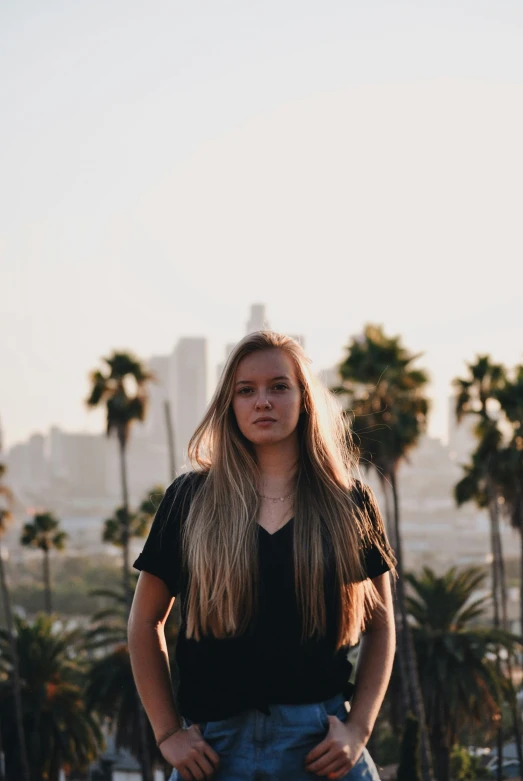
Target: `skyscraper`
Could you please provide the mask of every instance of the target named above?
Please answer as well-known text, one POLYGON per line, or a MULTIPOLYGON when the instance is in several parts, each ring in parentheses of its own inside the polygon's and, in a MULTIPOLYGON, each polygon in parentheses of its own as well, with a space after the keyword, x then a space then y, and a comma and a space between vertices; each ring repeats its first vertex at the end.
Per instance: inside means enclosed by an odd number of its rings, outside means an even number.
POLYGON ((175 433, 177 468, 187 464, 187 447, 189 440, 203 416, 207 405, 207 343, 205 338, 197 337, 183 337, 178 341, 171 358, 171 394, 175 433))
POLYGON ((268 330, 270 327, 266 318, 265 309, 265 304, 257 303, 250 306, 250 316, 246 326, 246 334, 248 334, 260 330, 268 330))
POLYGON ((216 381, 219 381, 224 368, 227 361, 232 351, 236 345, 236 343, 227 343, 225 350, 225 358, 223 363, 218 364, 216 371, 216 381))
POLYGON ((167 434, 165 416, 165 401, 169 399, 171 380, 170 374, 171 366, 171 361, 168 355, 152 356, 148 361, 148 367, 155 377, 155 381, 149 383, 149 404, 145 424, 145 431, 150 445, 167 447, 167 434))

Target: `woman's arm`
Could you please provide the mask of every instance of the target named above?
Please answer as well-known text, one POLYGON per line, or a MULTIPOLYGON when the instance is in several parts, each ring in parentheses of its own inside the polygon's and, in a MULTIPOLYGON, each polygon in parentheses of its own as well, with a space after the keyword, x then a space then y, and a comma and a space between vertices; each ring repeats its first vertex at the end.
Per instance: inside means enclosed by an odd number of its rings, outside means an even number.
POLYGON ((174 602, 164 582, 159 578, 147 572, 140 572, 128 623, 128 642, 133 674, 139 695, 151 723, 157 741, 169 730, 181 727, 181 721, 175 705, 171 681, 168 653, 165 636, 165 623, 174 602))
POLYGON ((371 734, 388 686, 393 664, 396 644, 395 625, 389 572, 372 580, 378 592, 385 609, 375 612, 367 629, 361 640, 356 672, 355 689, 350 711, 346 724, 351 725, 359 730, 366 744, 371 734))
POLYGON ((218 763, 218 756, 203 739, 197 725, 192 725, 188 730, 182 730, 182 723, 173 696, 167 647, 164 628, 174 601, 165 583, 155 575, 142 571, 139 577, 128 624, 128 640, 132 669, 138 692, 164 757, 180 774, 186 781, 210 779, 218 763))
POLYGON ((361 640, 356 674, 355 689, 350 712, 346 721, 342 722, 334 716, 329 716, 329 731, 325 739, 306 756, 306 769, 311 772, 334 779, 342 778, 354 766, 370 736, 388 686, 393 664, 395 649, 395 626, 389 572, 372 579, 385 609, 375 611, 361 640))

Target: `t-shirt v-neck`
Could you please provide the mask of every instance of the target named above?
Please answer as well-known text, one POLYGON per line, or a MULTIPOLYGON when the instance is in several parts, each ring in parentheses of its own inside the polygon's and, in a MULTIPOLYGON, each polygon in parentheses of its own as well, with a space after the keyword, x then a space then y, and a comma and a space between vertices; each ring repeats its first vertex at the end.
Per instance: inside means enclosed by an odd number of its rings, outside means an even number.
POLYGON ((281 532, 293 523, 294 519, 294 515, 288 520, 283 525, 273 532, 269 532, 265 527, 258 523, 259 529, 263 531, 268 537, 273 537, 281 532))

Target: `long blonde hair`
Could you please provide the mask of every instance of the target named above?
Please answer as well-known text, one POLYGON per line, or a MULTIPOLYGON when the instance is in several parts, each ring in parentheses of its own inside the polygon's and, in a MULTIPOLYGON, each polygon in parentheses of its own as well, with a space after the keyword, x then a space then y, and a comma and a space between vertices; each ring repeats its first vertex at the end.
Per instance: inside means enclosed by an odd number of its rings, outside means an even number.
POLYGON ((322 537, 322 523, 330 539, 339 595, 338 646, 355 644, 372 610, 379 606, 379 597, 362 569, 362 540, 376 545, 392 569, 395 564, 386 547, 382 520, 376 505, 377 519, 372 523, 369 512, 354 499, 352 471, 358 472, 358 457, 340 407, 326 388, 311 372, 308 359, 299 343, 290 337, 269 331, 259 331, 250 334, 239 342, 230 355, 208 409, 189 444, 189 457, 195 469, 205 475, 195 493, 182 532, 183 551, 188 570, 187 617, 187 636, 197 639, 209 633, 219 638, 243 633, 255 612, 258 592, 257 525, 259 498, 256 488, 259 472, 252 444, 239 432, 232 406, 237 368, 242 359, 256 351, 280 348, 293 359, 305 407, 298 424, 299 454, 294 502, 294 563, 296 596, 302 619, 302 639, 323 635, 326 630, 326 612, 324 594, 324 549, 322 537))

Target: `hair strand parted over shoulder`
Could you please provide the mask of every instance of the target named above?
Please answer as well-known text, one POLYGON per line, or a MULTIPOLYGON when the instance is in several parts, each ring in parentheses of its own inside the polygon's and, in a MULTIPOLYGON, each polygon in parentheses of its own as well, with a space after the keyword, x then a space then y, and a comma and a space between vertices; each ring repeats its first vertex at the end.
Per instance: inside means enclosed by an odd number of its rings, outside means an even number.
POLYGON ((301 613, 304 639, 324 634, 326 627, 324 596, 324 537, 330 541, 339 591, 338 646, 356 643, 371 610, 379 604, 377 593, 363 572, 361 547, 363 540, 376 544, 391 567, 395 564, 385 544, 382 516, 371 519, 363 506, 354 499, 354 471, 358 472, 358 455, 337 401, 310 369, 310 362, 299 343, 290 337, 270 331, 257 331, 243 338, 230 355, 208 409, 189 444, 189 458, 196 469, 206 475, 195 495, 183 528, 183 547, 189 575, 187 606, 187 636, 197 639, 206 634, 224 637, 243 633, 254 615, 258 590, 257 547, 257 522, 259 503, 257 491, 258 468, 253 447, 239 430, 232 407, 237 369, 243 358, 256 351, 280 349, 292 358, 303 397, 304 408, 298 424, 299 456, 294 503, 294 565, 297 602, 301 613))

